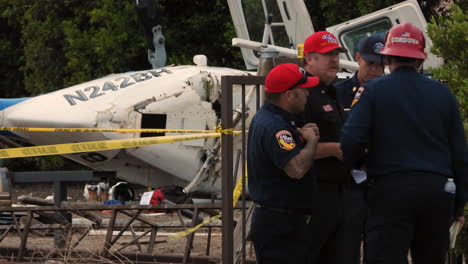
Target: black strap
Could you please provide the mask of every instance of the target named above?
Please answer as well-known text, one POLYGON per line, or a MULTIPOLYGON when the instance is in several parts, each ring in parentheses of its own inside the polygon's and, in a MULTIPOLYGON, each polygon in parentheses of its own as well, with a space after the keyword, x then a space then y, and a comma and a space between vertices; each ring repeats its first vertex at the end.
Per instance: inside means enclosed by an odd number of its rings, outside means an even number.
POLYGON ((257 204, 257 208, 261 208, 269 210, 275 212, 285 214, 292 214, 311 215, 312 213, 312 209, 293 208, 283 208, 270 206, 261 204, 257 204))

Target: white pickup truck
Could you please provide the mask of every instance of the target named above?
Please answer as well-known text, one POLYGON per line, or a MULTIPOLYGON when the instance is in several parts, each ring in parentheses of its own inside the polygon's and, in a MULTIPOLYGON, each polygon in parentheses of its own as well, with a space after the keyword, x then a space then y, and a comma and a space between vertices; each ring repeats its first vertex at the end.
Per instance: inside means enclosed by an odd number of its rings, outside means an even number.
MULTIPOLYGON (((233 45, 241 48, 243 56, 247 69, 256 69, 259 62, 258 52, 267 47, 273 47, 277 49, 282 57, 295 57, 297 53, 297 46, 302 43, 309 36, 315 32, 308 10, 303 0, 227 0, 238 38, 233 39, 233 45)), ((349 21, 325 28, 337 37, 340 44, 348 49, 348 53, 342 53, 340 62, 342 68, 352 72, 357 70, 357 64, 354 60, 354 55, 357 50, 357 45, 360 39, 376 34, 380 35, 385 38, 386 33, 393 25, 410 22, 425 32, 426 42, 426 51, 428 55, 423 68, 436 67, 442 63, 442 59, 435 57, 429 50, 432 44, 426 32, 427 23, 416 0, 408 0, 403 2, 349 21)))

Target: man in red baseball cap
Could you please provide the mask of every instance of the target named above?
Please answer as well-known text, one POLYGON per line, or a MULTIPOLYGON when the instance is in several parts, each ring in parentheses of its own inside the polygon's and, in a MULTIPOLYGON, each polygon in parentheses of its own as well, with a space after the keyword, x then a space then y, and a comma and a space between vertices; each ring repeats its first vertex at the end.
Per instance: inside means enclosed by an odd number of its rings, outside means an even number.
POLYGON ((315 76, 319 77, 324 84, 331 84, 336 79, 336 75, 339 69, 339 52, 347 52, 347 50, 339 45, 337 39, 332 33, 325 31, 320 31, 313 34, 304 41, 304 67, 306 71, 315 76))
POLYGON ((249 178, 248 185, 251 198, 257 203, 251 222, 251 235, 255 250, 257 263, 291 263, 306 264, 310 245, 306 242, 310 239, 306 230, 310 228, 312 197, 309 192, 314 189, 315 179, 308 173, 313 163, 313 157, 319 137, 318 127, 314 124, 307 124, 301 128, 297 128, 295 124, 297 114, 303 111, 308 92, 306 88, 316 86, 319 82, 318 77, 308 77, 303 69, 295 64, 281 64, 273 69, 267 76, 265 82, 266 103, 259 109, 250 124, 247 149, 248 171, 249 178))
POLYGON ((304 68, 310 76, 316 76, 320 78, 320 84, 316 87, 309 89, 309 94, 303 115, 303 123, 316 123, 322 133, 314 158, 314 165, 311 172, 317 180, 317 191, 312 194, 315 216, 311 219, 312 227, 308 234, 312 241, 310 252, 311 263, 346 264, 352 263, 351 259, 354 251, 347 246, 352 239, 347 235, 349 230, 344 230, 347 211, 345 207, 344 197, 349 188, 352 177, 349 169, 347 169, 342 161, 342 154, 339 142, 340 132, 344 122, 344 115, 342 107, 337 103, 336 88, 332 83, 336 80, 336 76, 339 69, 339 53, 348 51, 339 45, 338 41, 332 33, 325 31, 315 33, 306 39, 304 45, 304 68))

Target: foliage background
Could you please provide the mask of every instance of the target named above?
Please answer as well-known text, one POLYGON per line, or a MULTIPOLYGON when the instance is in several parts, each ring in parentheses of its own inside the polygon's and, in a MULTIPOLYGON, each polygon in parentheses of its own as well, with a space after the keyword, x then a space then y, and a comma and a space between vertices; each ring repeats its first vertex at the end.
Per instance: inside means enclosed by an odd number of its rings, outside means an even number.
MULTIPOLYGON (((144 23, 139 19, 134 0, 0 0, 0 97, 7 98, 33 96, 91 80, 113 73, 147 69, 151 66, 147 60, 147 49, 152 47, 151 39, 145 35, 144 23)), ((152 21, 162 25, 168 57, 167 64, 191 64, 193 56, 197 54, 207 54, 209 65, 244 69, 244 65, 239 49, 231 47, 231 38, 236 37, 226 0, 158 0, 159 9, 153 13, 152 21)), ((445 64, 442 68, 432 70, 434 77, 446 83, 454 92, 459 100, 466 131, 468 131, 468 50, 468 26, 467 15, 468 1, 455 0, 458 6, 454 6, 451 11, 444 12, 443 8, 450 0, 423 1, 418 0, 427 21, 431 21, 428 30, 434 45, 432 52, 444 58, 445 64)), ((328 26, 334 25, 400 2, 402 0, 305 0, 316 30, 323 30, 328 26)), ((35 158, 7 160, 9 168, 14 171, 25 170, 57 170, 72 169, 78 167, 58 157, 35 158)), ((468 232, 466 226, 458 247, 468 255, 468 232)), ((255 0, 244 0, 245 5, 258 5, 255 0)))
MULTIPOLYGON (((467 10, 468 4, 460 2, 452 5, 450 9, 443 16, 433 17, 428 25, 428 33, 433 43, 431 52, 444 59, 444 65, 436 69, 431 69, 434 78, 443 82, 449 87, 457 97, 465 129, 465 135, 468 131, 468 52, 466 48, 468 45, 468 14, 467 10)), ((455 252, 463 252, 468 257, 468 229, 466 223, 457 242, 455 252)), ((465 218, 468 219, 468 205, 465 209, 465 218)))
POLYGON ((432 17, 431 21, 428 25, 428 33, 433 43, 431 52, 444 59, 444 63, 441 68, 431 69, 434 78, 441 81, 451 88, 457 98, 460 105, 461 112, 466 132, 468 127, 468 52, 466 48, 468 44, 468 15, 467 8, 468 4, 461 5, 453 4, 444 16, 432 17))
MULTIPOLYGON (((0 73, 2 77, 0 81, 1 97, 5 98, 37 95, 91 80, 113 73, 147 69, 151 66, 147 61, 147 49, 152 47, 151 39, 145 35, 144 22, 139 18, 134 0, 0 0, 0 73)), ((239 49, 231 47, 231 39, 236 36, 226 0, 140 0, 158 5, 158 9, 154 8, 152 22, 162 25, 168 57, 167 64, 192 64, 192 57, 197 54, 206 54, 210 65, 237 68, 244 68, 239 49)), ((305 0, 316 30, 323 30, 326 26, 330 26, 400 2, 402 0, 352 0, 348 1, 326 0, 305 0)), ((427 1, 419 1, 427 20, 436 13, 439 5, 447 0, 427 1)), ((244 5, 258 5, 258 0, 243 0, 244 5)), ((272 0, 266 2, 277 2, 272 0)))

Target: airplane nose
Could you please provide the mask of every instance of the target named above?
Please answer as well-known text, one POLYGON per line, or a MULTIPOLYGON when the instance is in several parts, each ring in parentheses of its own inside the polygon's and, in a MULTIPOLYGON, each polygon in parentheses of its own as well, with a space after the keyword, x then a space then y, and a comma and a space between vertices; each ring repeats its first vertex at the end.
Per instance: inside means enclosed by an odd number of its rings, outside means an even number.
POLYGON ((24 98, 6 99, 0 99, 0 110, 3 110, 11 106, 24 101, 30 98, 26 97, 24 98))
MULTIPOLYGON (((26 97, 25 98, 5 99, 0 99, 0 126, 5 126, 5 113, 3 110, 21 102, 25 101, 29 99, 30 98, 26 97)), ((0 131, 0 135, 9 136, 15 136, 14 134, 9 131, 0 131)))

